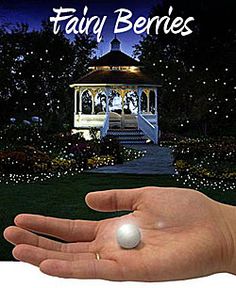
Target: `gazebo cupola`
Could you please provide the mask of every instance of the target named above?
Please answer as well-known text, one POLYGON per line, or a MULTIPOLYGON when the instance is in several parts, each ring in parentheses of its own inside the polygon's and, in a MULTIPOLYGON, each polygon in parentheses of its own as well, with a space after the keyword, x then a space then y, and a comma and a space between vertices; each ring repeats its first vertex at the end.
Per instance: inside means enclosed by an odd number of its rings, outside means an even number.
POLYGON ((115 37, 111 42, 111 51, 121 51, 121 43, 116 37, 115 35, 115 37))
POLYGON ((118 128, 123 130, 127 129, 141 130, 151 140, 155 143, 158 143, 159 128, 158 127, 158 86, 157 81, 151 77, 144 71, 141 63, 128 55, 121 51, 121 42, 115 37, 111 42, 111 50, 106 54, 99 58, 92 61, 89 68, 91 72, 81 78, 69 87, 74 87, 75 95, 74 127, 80 132, 87 133, 90 128, 97 128, 100 132, 102 138, 108 133, 109 129, 113 129, 118 128))

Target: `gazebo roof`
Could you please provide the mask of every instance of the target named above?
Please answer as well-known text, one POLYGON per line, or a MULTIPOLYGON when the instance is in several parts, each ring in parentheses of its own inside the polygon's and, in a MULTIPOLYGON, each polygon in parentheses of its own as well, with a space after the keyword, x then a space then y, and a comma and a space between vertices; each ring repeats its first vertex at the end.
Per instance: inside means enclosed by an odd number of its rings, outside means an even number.
MULTIPOLYGON (((110 52, 106 54, 100 58, 95 60, 91 62, 90 66, 92 67, 111 66, 115 67, 124 66, 131 66, 140 67, 142 66, 140 62, 134 59, 121 51, 110 51, 110 52)), ((114 42, 116 40, 115 38, 114 42)))
POLYGON ((128 85, 141 85, 160 86, 158 85, 157 85, 157 81, 155 80, 150 76, 146 74, 142 71, 141 70, 137 71, 132 71, 126 70, 128 71, 116 70, 96 70, 92 72, 79 79, 80 80, 75 83, 78 84, 116 84, 123 85, 121 84, 128 85))
POLYGON ((93 61, 89 66, 94 69, 89 73, 78 80, 78 81, 71 85, 71 87, 82 86, 97 86, 95 85, 101 86, 112 85, 123 86, 148 86, 155 87, 159 86, 156 79, 153 79, 153 77, 146 73, 144 71, 140 62, 136 60, 124 53, 120 49, 120 41, 115 37, 111 43, 111 51, 100 58, 93 61))

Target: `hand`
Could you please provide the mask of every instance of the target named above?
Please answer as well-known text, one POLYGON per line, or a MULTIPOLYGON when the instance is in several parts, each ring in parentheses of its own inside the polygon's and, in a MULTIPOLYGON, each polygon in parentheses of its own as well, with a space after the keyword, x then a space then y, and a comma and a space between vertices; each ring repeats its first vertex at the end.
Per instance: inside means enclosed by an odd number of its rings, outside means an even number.
POLYGON ((42 272, 50 275, 67 278, 97 278, 113 280, 127 280, 150 281, 173 280, 197 277, 219 272, 233 272, 231 268, 235 260, 233 254, 235 250, 231 227, 227 221, 235 216, 235 208, 218 203, 195 191, 186 189, 147 187, 146 188, 123 190, 114 190, 87 194, 86 202, 93 209, 99 211, 134 211, 129 214, 121 217, 99 221, 66 220, 33 215, 20 215, 15 218, 16 226, 7 228, 4 233, 5 238, 16 246, 13 251, 14 258, 39 266, 42 272), (116 241, 116 230, 122 223, 133 222, 140 227, 142 235, 142 241, 137 248, 129 250, 121 249, 116 241), (34 232, 55 237, 69 243, 60 243, 35 234, 34 232), (226 217, 225 210, 233 212, 232 217, 226 217), (96 252, 100 254, 101 260, 96 260, 96 252))

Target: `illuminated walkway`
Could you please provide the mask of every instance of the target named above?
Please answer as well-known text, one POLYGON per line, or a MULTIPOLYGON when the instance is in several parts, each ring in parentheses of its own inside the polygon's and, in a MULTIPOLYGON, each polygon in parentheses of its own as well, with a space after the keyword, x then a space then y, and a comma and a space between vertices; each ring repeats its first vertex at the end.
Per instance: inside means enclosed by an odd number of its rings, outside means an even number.
POLYGON ((92 173, 108 173, 131 174, 138 174, 167 175, 174 174, 173 157, 170 148, 160 147, 156 145, 148 145, 142 145, 128 146, 138 150, 142 150, 147 151, 146 155, 139 159, 121 164, 117 164, 119 165, 98 168, 90 171, 92 173))

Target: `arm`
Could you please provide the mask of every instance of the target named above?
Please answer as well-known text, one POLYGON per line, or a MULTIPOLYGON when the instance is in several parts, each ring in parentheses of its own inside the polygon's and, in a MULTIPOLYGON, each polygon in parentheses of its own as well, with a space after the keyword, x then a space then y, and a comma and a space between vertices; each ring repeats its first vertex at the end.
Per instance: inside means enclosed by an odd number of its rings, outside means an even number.
POLYGON ((89 193, 86 198, 86 202, 92 209, 105 212, 116 211, 134 211, 127 215, 96 222, 92 221, 70 220, 51 218, 34 215, 18 215, 15 220, 16 227, 7 228, 4 234, 5 238, 16 246, 12 252, 16 259, 41 267, 41 271, 49 275, 61 277, 76 278, 94 278, 114 280, 157 281, 185 279, 225 272, 236 274, 236 207, 224 205, 210 199, 201 193, 188 189, 149 187, 136 189, 116 190, 89 193), (117 244, 115 235, 118 228, 122 223, 133 222, 140 227, 142 235, 142 242, 137 248, 129 250, 123 249, 117 244), (63 244, 37 235, 32 232, 37 232, 41 234, 50 235, 68 242, 63 244), (96 254, 100 256, 98 261, 96 254))
POLYGON ((224 205, 219 203, 218 205, 220 206, 225 223, 226 228, 228 232, 227 233, 226 240, 228 244, 226 248, 226 252, 224 252, 229 254, 229 262, 226 267, 226 271, 233 274, 236 274, 236 207, 227 205, 224 205))

